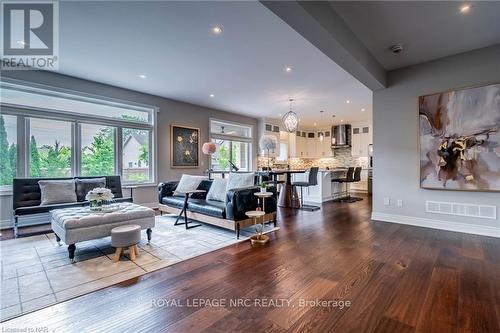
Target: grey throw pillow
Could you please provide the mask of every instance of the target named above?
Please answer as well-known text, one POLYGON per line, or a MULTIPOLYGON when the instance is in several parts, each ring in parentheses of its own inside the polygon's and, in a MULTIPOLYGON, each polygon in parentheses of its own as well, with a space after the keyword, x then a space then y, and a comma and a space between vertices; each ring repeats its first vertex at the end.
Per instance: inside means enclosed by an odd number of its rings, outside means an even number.
POLYGON ((255 177, 254 173, 230 173, 228 178, 227 189, 228 190, 245 187, 254 186, 255 181, 255 177))
POLYGON ((203 176, 198 176, 183 174, 174 192, 174 195, 179 196, 184 196, 184 193, 189 191, 196 190, 202 181, 207 179, 207 177, 203 176))
POLYGON ((82 202, 80 201, 85 201, 85 197, 89 191, 93 190, 95 188, 102 187, 106 187, 106 180, 105 176, 100 178, 80 179, 79 178, 75 180, 76 184, 76 189, 77 201, 82 202))
POLYGON ((212 184, 207 194, 206 200, 212 200, 224 202, 226 201, 227 185, 227 179, 219 178, 213 180, 212 184))
POLYGON ((45 205, 61 203, 72 203, 77 201, 77 198, 75 190, 75 181, 72 179, 68 180, 40 180, 38 183, 40 187, 41 193, 41 205, 45 205))

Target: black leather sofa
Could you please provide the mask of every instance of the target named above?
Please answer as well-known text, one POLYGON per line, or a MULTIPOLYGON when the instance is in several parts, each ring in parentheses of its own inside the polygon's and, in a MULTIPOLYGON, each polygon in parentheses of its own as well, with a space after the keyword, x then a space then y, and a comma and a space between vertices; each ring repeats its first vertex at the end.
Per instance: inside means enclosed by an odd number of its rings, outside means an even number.
MULTIPOLYGON (((254 186, 229 190, 226 194, 226 202, 207 200, 206 197, 213 180, 205 180, 200 183, 197 189, 206 191, 203 193, 195 193, 189 199, 187 207, 187 213, 189 218, 206 223, 233 230, 234 230, 238 239, 241 229, 253 225, 254 221, 246 216, 245 212, 255 210, 258 205, 258 199, 253 193, 260 191, 260 187, 254 186)), ((179 214, 183 207, 184 203, 184 196, 175 196, 174 192, 179 182, 177 181, 170 181, 158 184, 158 192, 159 208, 161 212, 179 214)), ((264 221, 272 221, 276 227, 276 209, 277 205, 276 194, 276 188, 271 186, 267 189, 275 195, 265 199, 265 212, 264 221)))
POLYGON ((56 178, 15 178, 13 181, 13 200, 14 222, 14 234, 16 238, 18 235, 18 217, 34 214, 47 213, 54 209, 83 206, 88 205, 88 201, 81 200, 77 202, 46 205, 41 205, 41 194, 40 187, 38 183, 39 180, 74 179, 78 178, 81 179, 106 178, 106 187, 110 189, 114 195, 115 202, 131 202, 132 198, 128 197, 124 198, 122 193, 121 180, 120 176, 98 176, 94 177, 78 177, 56 178))

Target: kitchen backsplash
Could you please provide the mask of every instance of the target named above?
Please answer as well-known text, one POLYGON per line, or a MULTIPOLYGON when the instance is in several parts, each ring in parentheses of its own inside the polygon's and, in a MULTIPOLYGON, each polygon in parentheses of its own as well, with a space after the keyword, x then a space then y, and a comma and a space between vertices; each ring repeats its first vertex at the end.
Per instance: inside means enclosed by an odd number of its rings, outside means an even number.
MULTIPOLYGON (((270 166, 277 168, 285 168, 289 164, 291 169, 308 169, 313 166, 317 166, 321 169, 341 167, 360 166, 364 168, 368 168, 368 157, 355 157, 351 156, 351 148, 346 148, 344 149, 335 149, 335 157, 319 158, 289 158, 287 162, 276 162, 274 158, 270 158, 270 166)), ((258 168, 269 165, 267 157, 258 156, 258 168)))

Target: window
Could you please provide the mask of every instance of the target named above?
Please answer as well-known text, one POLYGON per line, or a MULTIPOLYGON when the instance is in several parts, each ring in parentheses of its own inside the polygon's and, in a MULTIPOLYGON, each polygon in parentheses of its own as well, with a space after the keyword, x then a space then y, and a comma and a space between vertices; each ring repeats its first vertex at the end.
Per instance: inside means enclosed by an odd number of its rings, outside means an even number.
POLYGON ((0 81, 1 106, 0 127, 0 154, 1 161, 0 186, 9 186, 16 175, 20 177, 52 177, 122 175, 122 184, 154 183, 153 152, 152 146, 154 135, 154 108, 152 107, 80 94, 55 88, 28 85, 16 80, 0 81), (18 145, 17 138, 23 138, 18 145))
POLYGON ((231 123, 215 120, 211 120, 210 125, 210 129, 212 134, 220 134, 228 136, 250 138, 252 137, 251 132, 251 127, 243 125, 231 123))
POLYGON ((131 122, 152 123, 151 114, 150 109, 114 101, 108 101, 69 93, 55 92, 50 90, 32 87, 28 87, 18 84, 2 82, 0 86, 2 90, 2 103, 26 107, 40 108, 77 114, 88 116, 90 115, 108 118, 115 118, 131 122))
POLYGON ((123 131, 123 143, 122 154, 123 166, 127 165, 129 167, 123 169, 123 175, 124 181, 131 182, 142 182, 149 181, 151 176, 149 164, 150 166, 151 155, 149 143, 150 139, 150 134, 148 131, 126 128, 123 131))
POLYGON ((17 155, 17 117, 8 115, 0 115, 0 183, 0 187, 13 184, 12 183, 13 178, 16 177, 17 155))
POLYGON ((251 165, 249 162, 249 158, 250 154, 249 149, 250 144, 246 142, 231 141, 232 146, 231 148, 232 156, 232 162, 242 171, 251 171, 251 165))
POLYGON ((81 158, 81 175, 88 176, 115 175, 115 133, 116 129, 114 127, 88 124, 81 124, 81 145, 82 149, 81 158))
POLYGON ((226 171, 231 170, 231 163, 235 165, 241 171, 251 171, 252 167, 251 155, 252 128, 251 126, 226 122, 218 120, 210 120, 211 137, 211 141, 216 144, 216 151, 211 157, 210 163, 212 169, 226 171))
POLYGON ((211 155, 211 168, 214 170, 230 170, 230 163, 229 165, 230 157, 229 159, 230 153, 230 141, 226 140, 216 139, 211 139, 216 145, 216 152, 211 155))
POLYGON ((29 119, 30 126, 29 133, 30 137, 29 142, 29 177, 70 177, 72 173, 71 163, 72 159, 72 141, 71 137, 72 129, 72 124, 69 122, 50 120, 36 118, 29 119))

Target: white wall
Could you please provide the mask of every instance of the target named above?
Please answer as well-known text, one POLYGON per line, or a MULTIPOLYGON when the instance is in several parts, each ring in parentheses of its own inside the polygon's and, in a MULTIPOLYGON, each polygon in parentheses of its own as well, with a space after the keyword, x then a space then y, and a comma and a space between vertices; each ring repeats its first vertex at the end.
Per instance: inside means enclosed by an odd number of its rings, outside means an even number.
POLYGON ((498 45, 390 72, 388 78, 389 88, 374 92, 373 120, 374 148, 373 219, 412 224, 500 237, 500 222, 498 208, 500 204, 500 192, 469 192, 419 189, 418 119, 418 96, 470 86, 496 83, 500 83, 500 45, 498 45), (497 220, 425 213, 425 200, 493 205, 497 207, 497 220), (391 198, 391 205, 385 206, 383 201, 385 197, 391 198), (403 207, 399 208, 396 204, 397 199, 403 199, 403 207))
MULTIPOLYGON (((157 154, 155 162, 158 182, 172 180, 178 180, 183 173, 202 174, 208 167, 208 157, 202 154, 200 156, 200 167, 193 169, 173 169, 170 165, 170 125, 174 124, 200 128, 201 143, 208 141, 209 135, 209 118, 215 118, 254 126, 254 137, 252 145, 252 157, 253 168, 256 168, 257 144, 257 119, 245 116, 160 97, 86 80, 44 71, 4 71, 1 76, 15 79, 103 96, 155 106, 159 108, 157 116, 157 140, 155 144, 157 154)), ((134 201, 138 203, 151 203, 157 201, 156 186, 150 186, 145 188, 134 189, 134 201)), ((12 195, 0 195, 0 228, 11 220, 12 206, 12 195)), ((124 190, 124 196, 130 191, 124 190)))

